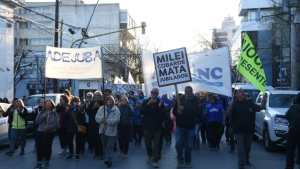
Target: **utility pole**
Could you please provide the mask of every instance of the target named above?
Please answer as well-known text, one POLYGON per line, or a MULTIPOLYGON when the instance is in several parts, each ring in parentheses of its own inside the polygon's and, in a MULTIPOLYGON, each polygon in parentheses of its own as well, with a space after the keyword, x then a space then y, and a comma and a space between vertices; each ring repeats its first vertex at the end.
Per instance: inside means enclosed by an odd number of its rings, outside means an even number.
MULTIPOLYGON (((59 41, 59 0, 56 0, 55 5, 55 25, 54 40, 54 47, 58 47, 59 41)), ((57 79, 53 79, 53 88, 55 93, 59 92, 58 89, 58 81, 57 79)))
POLYGON ((60 48, 62 48, 63 42, 63 19, 61 20, 60 29, 60 48))

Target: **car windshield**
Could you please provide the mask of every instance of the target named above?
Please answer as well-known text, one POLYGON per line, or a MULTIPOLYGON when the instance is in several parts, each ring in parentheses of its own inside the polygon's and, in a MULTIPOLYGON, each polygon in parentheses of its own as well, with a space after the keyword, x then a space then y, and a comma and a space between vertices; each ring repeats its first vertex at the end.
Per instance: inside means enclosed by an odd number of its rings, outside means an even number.
POLYGON ((277 108, 288 108, 292 105, 294 100, 296 96, 296 94, 272 94, 270 95, 270 99, 269 101, 270 107, 277 108))
MULTIPOLYGON (((37 106, 39 104, 40 100, 44 98, 43 96, 31 96, 27 98, 26 101, 26 106, 31 107, 37 106)), ((46 96, 46 100, 51 99, 53 101, 55 101, 55 96, 46 96)))
POLYGON ((251 99, 253 101, 255 101, 259 93, 259 91, 257 90, 244 90, 244 91, 250 100, 251 99))

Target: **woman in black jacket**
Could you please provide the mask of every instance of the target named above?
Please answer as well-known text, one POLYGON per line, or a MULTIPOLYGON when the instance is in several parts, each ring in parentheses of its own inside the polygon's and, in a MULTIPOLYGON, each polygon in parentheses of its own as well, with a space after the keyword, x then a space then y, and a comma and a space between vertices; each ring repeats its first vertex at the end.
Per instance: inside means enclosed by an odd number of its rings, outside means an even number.
POLYGON ((128 99, 126 96, 122 96, 119 102, 118 108, 119 108, 121 114, 120 118, 119 127, 118 125, 119 146, 121 153, 121 155, 125 158, 127 158, 129 148, 129 144, 131 136, 132 126, 132 118, 133 112, 128 103, 128 99))

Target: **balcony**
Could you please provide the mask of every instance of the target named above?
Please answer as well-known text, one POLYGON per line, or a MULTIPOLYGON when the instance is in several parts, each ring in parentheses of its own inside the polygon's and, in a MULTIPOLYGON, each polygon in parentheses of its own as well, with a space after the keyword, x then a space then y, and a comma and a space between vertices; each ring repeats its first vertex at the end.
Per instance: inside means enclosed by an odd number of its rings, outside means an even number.
POLYGON ((277 7, 281 6, 282 2, 282 0, 240 0, 239 11, 239 15, 242 16, 248 11, 246 10, 257 9, 263 9, 277 7))

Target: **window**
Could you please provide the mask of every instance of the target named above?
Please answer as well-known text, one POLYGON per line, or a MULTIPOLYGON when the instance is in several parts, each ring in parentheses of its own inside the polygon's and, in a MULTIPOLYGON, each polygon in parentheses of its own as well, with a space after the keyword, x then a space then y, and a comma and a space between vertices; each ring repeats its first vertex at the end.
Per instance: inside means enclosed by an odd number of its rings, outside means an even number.
POLYGON ((270 97, 270 107, 277 108, 289 108, 292 104, 296 96, 296 94, 272 94, 270 97))

